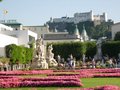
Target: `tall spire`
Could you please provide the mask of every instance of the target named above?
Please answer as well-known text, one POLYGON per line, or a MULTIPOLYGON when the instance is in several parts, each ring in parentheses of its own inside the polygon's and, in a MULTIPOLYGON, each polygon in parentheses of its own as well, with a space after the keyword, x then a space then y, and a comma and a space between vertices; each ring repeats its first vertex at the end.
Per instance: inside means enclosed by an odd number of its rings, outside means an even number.
POLYGON ((83 25, 83 30, 81 36, 82 37, 84 41, 88 41, 89 39, 89 38, 85 29, 84 23, 83 25))
POLYGON ((58 32, 57 28, 55 26, 54 32, 58 32))
POLYGON ((85 25, 83 23, 83 30, 85 30, 85 25))
POLYGON ((75 36, 76 34, 77 38, 80 38, 79 30, 77 26, 78 25, 75 25, 75 29, 74 34, 75 36))

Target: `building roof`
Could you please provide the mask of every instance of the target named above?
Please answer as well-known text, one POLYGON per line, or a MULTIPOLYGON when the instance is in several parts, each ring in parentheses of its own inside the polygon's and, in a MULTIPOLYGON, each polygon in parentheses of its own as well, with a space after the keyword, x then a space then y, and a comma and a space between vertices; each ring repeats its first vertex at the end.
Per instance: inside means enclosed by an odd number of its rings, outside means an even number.
POLYGON ((120 22, 118 22, 112 25, 112 26, 120 24, 120 22))
POLYGON ((44 34, 44 40, 62 40, 75 39, 79 39, 76 35, 64 34, 44 34))

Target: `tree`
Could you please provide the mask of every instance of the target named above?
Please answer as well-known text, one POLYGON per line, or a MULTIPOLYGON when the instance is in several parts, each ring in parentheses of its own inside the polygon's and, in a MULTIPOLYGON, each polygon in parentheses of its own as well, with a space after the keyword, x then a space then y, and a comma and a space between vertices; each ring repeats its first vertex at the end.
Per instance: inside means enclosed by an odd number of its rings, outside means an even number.
POLYGON ((117 41, 119 41, 120 39, 120 31, 116 33, 115 36, 114 40, 117 41))
POLYGON ((75 29, 75 24, 73 23, 67 23, 66 26, 66 28, 69 33, 69 34, 73 34, 75 29))
POLYGON ((108 33, 110 33, 108 29, 108 27, 106 23, 101 23, 100 25, 96 25, 95 27, 91 29, 92 35, 91 37, 95 39, 97 39, 104 36, 109 37, 110 34, 108 33))
POLYGON ((14 44, 9 44, 11 45, 7 45, 6 48, 6 57, 9 58, 10 58, 11 63, 21 63, 26 64, 24 63, 29 63, 30 60, 31 62, 33 55, 33 48, 29 48, 21 46, 18 46, 14 44))

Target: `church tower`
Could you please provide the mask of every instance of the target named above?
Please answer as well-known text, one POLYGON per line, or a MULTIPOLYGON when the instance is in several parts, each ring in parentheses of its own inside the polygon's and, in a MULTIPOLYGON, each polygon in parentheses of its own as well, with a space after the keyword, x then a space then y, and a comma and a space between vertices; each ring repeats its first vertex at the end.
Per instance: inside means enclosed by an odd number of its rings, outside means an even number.
POLYGON ((80 35, 79 30, 76 24, 74 34, 75 35, 78 37, 76 38, 80 38, 80 35))
POLYGON ((83 24, 83 30, 81 34, 81 39, 82 37, 83 41, 88 41, 89 39, 89 38, 85 29, 85 26, 83 24))

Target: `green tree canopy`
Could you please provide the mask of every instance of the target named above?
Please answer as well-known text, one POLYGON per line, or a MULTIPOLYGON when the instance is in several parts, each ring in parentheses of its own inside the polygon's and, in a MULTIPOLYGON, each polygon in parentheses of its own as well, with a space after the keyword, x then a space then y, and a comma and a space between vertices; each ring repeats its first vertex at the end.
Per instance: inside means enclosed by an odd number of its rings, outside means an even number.
POLYGON ((7 45, 6 48, 6 57, 11 59, 9 60, 13 63, 25 63, 23 64, 28 63, 32 60, 33 54, 33 48, 29 48, 21 46, 18 46, 14 44, 9 44, 11 45, 7 45))
MULTIPOLYGON (((111 33, 110 28, 112 24, 111 22, 109 25, 109 22, 103 22, 99 25, 96 25, 95 27, 94 22, 90 21, 87 21, 83 22, 79 22, 77 25, 80 33, 82 33, 83 27, 84 24, 87 33, 90 38, 97 39, 101 37, 105 36, 110 39, 111 37, 111 33)), ((73 34, 75 29, 75 24, 73 23, 67 23, 66 26, 67 31, 71 34, 73 34)))

